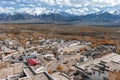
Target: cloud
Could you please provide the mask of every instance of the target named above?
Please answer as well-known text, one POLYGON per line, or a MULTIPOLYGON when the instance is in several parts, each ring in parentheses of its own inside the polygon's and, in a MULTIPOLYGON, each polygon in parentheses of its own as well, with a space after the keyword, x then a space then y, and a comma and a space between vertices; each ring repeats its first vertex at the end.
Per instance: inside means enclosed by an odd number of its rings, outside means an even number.
POLYGON ((10 4, 15 4, 16 2, 19 3, 31 3, 38 4, 39 3, 40 4, 45 3, 43 4, 55 5, 70 6, 76 7, 89 6, 100 7, 111 6, 120 5, 120 0, 1 0, 0 2, 3 2, 1 4, 7 3, 10 4))
POLYGON ((120 5, 120 0, 38 0, 41 2, 45 2, 47 4, 55 4, 56 3, 58 5, 71 6, 76 7, 87 6, 91 6, 95 7, 93 6, 100 7, 111 6, 120 5))
MULTIPOLYGON (((109 9, 116 8, 115 6, 120 9, 120 0, 0 0, 0 12, 5 12, 5 10, 9 10, 6 8, 11 7, 15 9, 10 9, 11 11, 12 13, 12 11, 16 12, 14 11, 24 11, 29 12, 33 9, 39 13, 42 13, 40 12, 44 10, 41 10, 41 8, 43 9, 47 9, 51 10, 52 9, 59 10, 71 13, 80 14, 85 14, 99 11, 104 9, 108 9, 109 7, 109 9)), ((10 11, 6 11, 9 13, 10 11)))
POLYGON ((7 8, 0 7, 0 13, 9 13, 14 11, 14 8, 12 7, 5 7, 7 8))
MULTIPOLYGON (((55 5, 55 1, 53 0, 44 0, 45 4, 46 3, 50 4, 51 5, 55 5)), ((42 1, 44 1, 42 0, 40 0, 42 1)))
POLYGON ((15 5, 16 3, 17 2, 11 1, 9 1, 9 2, 5 0, 3 1, 1 0, 0 3, 0 4, 7 5, 7 4, 11 5, 15 5))
POLYGON ((35 7, 35 5, 31 4, 25 5, 27 4, 19 4, 20 7, 35 7))
POLYGON ((0 12, 4 12, 5 11, 1 6, 0 8, 0 12))

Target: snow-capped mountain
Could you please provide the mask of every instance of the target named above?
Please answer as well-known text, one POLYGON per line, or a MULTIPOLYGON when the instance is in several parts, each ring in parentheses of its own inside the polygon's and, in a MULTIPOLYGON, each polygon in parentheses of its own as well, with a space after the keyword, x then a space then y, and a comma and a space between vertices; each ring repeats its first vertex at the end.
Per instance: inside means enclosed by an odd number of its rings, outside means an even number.
POLYGON ((89 22, 119 22, 120 20, 120 10, 114 10, 100 11, 96 13, 87 14, 85 15, 86 14, 82 15, 77 15, 73 13, 75 12, 71 13, 72 11, 69 12, 65 11, 61 11, 59 8, 58 10, 50 8, 46 9, 47 8, 34 8, 36 9, 32 9, 24 12, 24 9, 22 9, 23 11, 11 13, 1 13, 0 16, 0 21, 14 21, 23 20, 27 20, 29 23, 29 20, 36 21, 38 22, 43 21, 47 22, 56 21, 60 22, 60 21, 64 22, 65 20, 65 22, 72 21, 89 22))
POLYGON ((105 10, 97 12, 96 14, 100 14, 107 13, 114 15, 120 15, 120 10, 110 9, 112 10, 105 10))
POLYGON ((8 13, 12 14, 17 13, 25 13, 33 15, 40 15, 44 14, 57 13, 62 13, 63 12, 68 14, 79 15, 83 15, 84 14, 85 15, 89 13, 90 12, 85 12, 89 9, 85 8, 84 10, 84 8, 80 9, 79 7, 71 7, 73 6, 69 7, 64 7, 66 6, 62 7, 64 6, 55 6, 43 5, 42 3, 42 5, 30 8, 27 7, 14 10, 5 9, 7 10, 0 9, 0 13, 4 13, 8 14, 8 13))
POLYGON ((120 15, 120 10, 109 10, 108 13, 110 13, 114 15, 120 15))
POLYGON ((47 14, 56 13, 60 13, 60 10, 51 9, 41 8, 33 8, 29 10, 28 8, 28 10, 26 9, 24 10, 23 8, 22 10, 17 12, 21 13, 25 13, 33 15, 38 15, 47 14))

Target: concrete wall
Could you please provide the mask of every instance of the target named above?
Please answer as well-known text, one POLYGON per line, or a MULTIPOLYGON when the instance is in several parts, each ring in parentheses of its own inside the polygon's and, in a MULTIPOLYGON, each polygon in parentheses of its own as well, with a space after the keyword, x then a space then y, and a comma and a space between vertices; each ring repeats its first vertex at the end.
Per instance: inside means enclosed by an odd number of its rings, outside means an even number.
POLYGON ((108 77, 107 73, 108 75, 108 72, 106 70, 103 74, 103 72, 95 71, 93 72, 92 73, 92 74, 90 78, 90 80, 104 80, 104 77, 108 77))

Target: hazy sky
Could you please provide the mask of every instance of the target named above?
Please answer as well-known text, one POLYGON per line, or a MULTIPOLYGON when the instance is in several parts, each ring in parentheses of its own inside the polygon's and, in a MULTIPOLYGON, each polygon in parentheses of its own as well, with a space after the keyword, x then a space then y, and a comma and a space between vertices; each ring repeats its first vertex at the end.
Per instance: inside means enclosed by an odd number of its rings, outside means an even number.
POLYGON ((57 10, 61 11, 68 12, 72 13, 73 12, 77 14, 82 14, 97 12, 102 10, 115 9, 120 9, 120 0, 0 0, 0 13, 4 13, 4 12, 8 13, 15 12, 28 12, 28 13, 32 10, 36 10, 36 13, 38 10, 39 14, 41 10, 42 11, 45 9, 53 10, 57 10))

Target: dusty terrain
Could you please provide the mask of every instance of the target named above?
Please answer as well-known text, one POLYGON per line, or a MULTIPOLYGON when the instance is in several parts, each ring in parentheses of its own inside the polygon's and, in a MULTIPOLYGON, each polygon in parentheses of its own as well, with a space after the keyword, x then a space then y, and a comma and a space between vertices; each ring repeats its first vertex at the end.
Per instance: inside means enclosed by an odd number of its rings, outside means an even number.
POLYGON ((25 36, 29 35, 34 36, 41 35, 42 37, 49 38, 47 37, 52 38, 58 38, 69 39, 73 39, 73 40, 75 39, 88 41, 92 41, 94 43, 93 47, 100 44, 109 44, 107 43, 114 45, 116 45, 118 49, 118 53, 119 52, 120 40, 119 42, 120 38, 120 27, 106 27, 100 26, 102 27, 98 26, 100 27, 92 26, 86 26, 72 25, 56 24, 1 24, 0 27, 0 32, 3 33, 11 33, 17 36, 19 36, 21 34, 28 34, 25 36))

